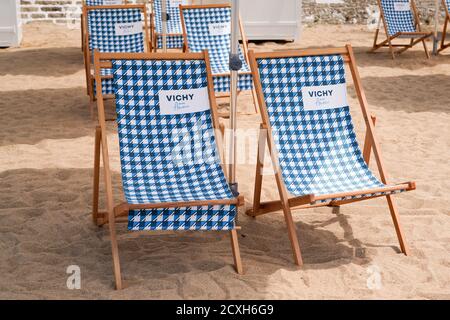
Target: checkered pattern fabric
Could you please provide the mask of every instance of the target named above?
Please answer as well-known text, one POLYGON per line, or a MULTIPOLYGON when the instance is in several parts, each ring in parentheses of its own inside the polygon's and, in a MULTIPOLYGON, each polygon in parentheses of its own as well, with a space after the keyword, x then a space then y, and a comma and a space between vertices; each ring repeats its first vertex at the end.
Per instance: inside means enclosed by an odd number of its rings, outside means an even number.
MULTIPOLYGON (((111 78, 103 78, 102 81, 102 93, 103 95, 114 94, 113 79, 111 78)), ((99 73, 103 76, 112 76, 112 69, 101 69, 99 73)), ((94 93, 95 97, 97 95, 96 82, 94 79, 94 93)))
MULTIPOLYGON (((179 49, 183 48, 184 40, 183 36, 181 35, 168 35, 166 38, 166 42, 168 50, 169 49, 179 49)), ((163 39, 162 35, 157 34, 157 48, 162 50, 163 46, 163 39)))
POLYGON ((395 9, 396 3, 410 3, 410 0, 381 0, 381 4, 382 8, 385 18, 388 32, 389 36, 392 36, 399 32, 416 32, 415 22, 412 10, 412 8, 408 11, 396 11, 395 9))
POLYGON ((88 6, 99 6, 115 4, 121 4, 124 2, 122 1, 114 1, 114 3, 110 2, 112 3, 105 2, 104 0, 85 0, 85 5, 88 6), (118 3, 115 3, 116 2, 118 3))
POLYGON ((90 10, 88 13, 89 47, 90 50, 98 49, 101 52, 143 52, 145 47, 144 42, 144 36, 143 32, 130 35, 116 35, 115 30, 115 25, 118 23, 126 23, 142 21, 142 14, 140 9, 132 8, 122 9, 102 9, 90 10))
POLYGON ((446 0, 446 6, 447 8, 445 9, 449 10, 450 13, 450 0, 446 0))
MULTIPOLYGON (((379 188, 386 186, 374 176, 365 163, 357 142, 348 106, 339 108, 315 110, 304 110, 302 92, 302 87, 331 85, 345 83, 344 63, 341 56, 316 56, 314 57, 303 57, 259 59, 258 64, 264 95, 278 153, 283 178, 289 192, 295 196, 299 196, 311 194, 323 195, 379 188)), ((322 202, 345 199, 330 198, 322 202)), ((368 197, 374 194, 365 194, 357 197, 368 197)))
MULTIPOLYGON (((161 115, 158 94, 160 90, 186 90, 207 87, 206 66, 205 61, 193 60, 162 61, 148 60, 114 60, 113 68, 123 185, 125 197, 128 203, 136 204, 225 199, 233 198, 222 169, 217 151, 210 110, 200 112, 175 115, 161 115)), ((131 210, 129 214, 129 230, 228 230, 234 228, 234 220, 237 210, 236 205, 215 205, 198 207, 143 210, 131 210)))
MULTIPOLYGON (((140 9, 132 8, 126 9, 107 9, 89 10, 88 13, 89 49, 92 51, 97 48, 100 52, 144 52, 145 48, 143 32, 137 34, 127 35, 116 35, 115 30, 115 25, 118 23, 125 23, 142 21, 142 13, 140 9)), ((113 94, 112 79, 106 79, 102 81, 103 93, 106 94, 113 94)), ((111 75, 111 71, 102 71, 105 72, 109 72, 111 75)))
MULTIPOLYGON (((183 43, 184 43, 182 26, 181 22, 179 6, 177 4, 180 2, 176 1, 173 4, 171 0, 166 0, 166 11, 169 15, 169 19, 167 22, 167 34, 172 34, 169 36, 167 36, 167 49, 179 49, 183 48, 183 43)), ((154 0, 153 3, 155 27, 155 30, 157 34, 157 48, 162 50, 162 38, 161 34, 163 33, 162 18, 162 0, 154 0)), ((184 0, 182 2, 183 5, 188 4, 188 1, 184 0)))
MULTIPOLYGON (((183 9, 183 15, 187 36, 188 47, 191 52, 200 52, 206 49, 209 51, 210 58, 215 90, 217 92, 230 92, 229 61, 229 56, 231 49, 231 34, 219 35, 211 35, 209 29, 210 24, 223 23, 231 23, 231 8, 227 7, 218 7, 216 8, 205 8, 183 9)), ((239 48, 239 53, 243 66, 239 72, 238 83, 238 90, 252 90, 253 84, 249 67, 244 58, 241 48, 239 48)))

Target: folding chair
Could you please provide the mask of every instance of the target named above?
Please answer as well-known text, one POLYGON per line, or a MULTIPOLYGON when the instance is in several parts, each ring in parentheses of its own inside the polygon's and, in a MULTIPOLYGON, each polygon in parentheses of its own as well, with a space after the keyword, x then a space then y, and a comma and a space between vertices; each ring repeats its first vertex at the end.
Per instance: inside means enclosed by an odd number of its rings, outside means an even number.
POLYGON ((442 4, 445 10, 445 18, 442 35, 440 46, 440 47, 438 50, 439 53, 450 46, 450 43, 447 43, 445 42, 447 34, 447 30, 448 24, 450 20, 450 0, 442 0, 442 4))
POLYGON ((369 52, 373 52, 382 47, 388 47, 391 53, 392 59, 395 59, 395 55, 403 52, 411 48, 418 43, 422 42, 427 58, 431 58, 427 48, 425 40, 433 35, 432 32, 425 32, 421 31, 420 21, 414 0, 377 0, 380 10, 380 19, 379 24, 376 30, 373 47, 369 52), (380 23, 383 23, 386 36, 386 40, 379 43, 377 43, 380 30, 380 23), (397 39, 408 39, 410 40, 409 44, 392 42, 397 39), (399 47, 401 49, 394 50, 395 47, 399 47))
MULTIPOLYGON (((166 0, 166 11, 168 15, 166 37, 167 49, 184 49, 184 41, 181 22, 179 4, 188 4, 188 0, 166 0)), ((152 31, 153 47, 155 52, 159 49, 163 49, 163 28, 162 5, 162 0, 152 0, 152 11, 153 15, 152 24, 152 31)))
MULTIPOLYGON (((186 51, 199 52, 203 50, 208 50, 211 58, 211 67, 213 75, 214 86, 217 96, 225 96, 229 95, 230 89, 230 78, 229 57, 231 50, 231 6, 227 4, 222 5, 218 4, 216 5, 202 5, 180 6, 184 40, 186 45, 186 51)), ((243 51, 239 46, 239 54, 243 65, 238 73, 238 92, 245 91, 251 91, 255 110, 257 113, 256 99, 251 72, 248 63, 248 53, 247 42, 241 21, 239 21, 239 24, 243 47, 243 51)))
MULTIPOLYGON (((146 8, 144 4, 134 5, 122 5, 83 6, 83 14, 86 18, 84 22, 86 32, 85 37, 85 44, 87 49, 85 51, 85 68, 87 87, 87 92, 92 102, 96 97, 94 69, 92 65, 92 52, 96 49, 102 52, 149 52, 149 33, 146 8)), ((112 83, 112 70, 102 69, 102 81, 103 95, 112 95, 114 91, 112 83)))
POLYGON ((226 179, 221 159, 221 142, 216 143, 216 138, 223 139, 219 130, 215 131, 219 122, 207 52, 191 54, 174 53, 132 54, 104 53, 94 52, 95 61, 99 126, 96 131, 95 154, 93 219, 97 225, 108 223, 110 231, 116 286, 120 290, 122 284, 115 225, 123 215, 128 215, 128 230, 203 230, 230 231, 234 261, 237 272, 242 274, 242 269, 235 223, 237 207, 243 205, 243 197, 233 195, 226 179), (103 97, 100 82, 100 67, 113 70, 122 179, 125 203, 114 204, 103 97), (98 194, 100 162, 100 150, 102 155, 107 199, 107 213, 98 212, 98 194))
POLYGON ((253 208, 246 213, 253 217, 283 209, 296 264, 302 265, 302 259, 291 209, 302 209, 323 206, 335 206, 380 197, 386 197, 402 252, 408 254, 406 243, 400 227, 399 218, 392 196, 394 194, 415 189, 415 182, 388 185, 379 145, 374 130, 374 124, 370 119, 367 103, 358 72, 352 48, 349 44, 346 48, 301 50, 267 53, 256 53, 250 51, 250 63, 255 83, 262 120, 259 141, 253 208), (366 136, 366 143, 363 154, 358 146, 346 97, 345 62, 349 63, 353 81, 367 129, 366 136), (262 170, 266 143, 267 143, 274 169, 280 200, 261 203, 262 170), (381 181, 367 168, 372 148, 376 160, 381 181))
MULTIPOLYGON (((87 6, 94 6, 113 5, 126 4, 128 0, 82 0, 82 7, 87 6)), ((84 17, 83 12, 80 16, 81 28, 80 27, 81 33, 81 48, 82 52, 84 52, 85 46, 85 34, 84 21, 84 17)))

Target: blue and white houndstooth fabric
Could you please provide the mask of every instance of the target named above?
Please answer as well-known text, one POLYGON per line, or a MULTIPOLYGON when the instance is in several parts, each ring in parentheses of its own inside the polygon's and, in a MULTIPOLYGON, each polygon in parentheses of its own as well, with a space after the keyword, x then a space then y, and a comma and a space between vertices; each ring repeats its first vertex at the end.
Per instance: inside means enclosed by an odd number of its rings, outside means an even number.
POLYGON ((450 0, 446 0, 446 8, 450 13, 450 0))
POLYGON ((88 6, 95 6, 112 5, 119 5, 124 3, 124 0, 85 0, 85 5, 88 6))
POLYGON ((393 36, 399 32, 416 32, 415 20, 413 14, 410 2, 410 0, 381 0, 381 4, 387 26, 389 36, 393 36), (399 8, 403 6, 406 8, 399 8), (408 10, 403 10, 408 8, 408 10))
MULTIPOLYGON (((207 87, 206 62, 197 60, 113 60, 113 68, 123 187, 126 200, 131 204, 157 203, 204 200, 229 199, 233 197, 224 175, 217 150, 210 110, 198 112, 173 115, 165 115, 160 112, 159 94, 160 90, 187 90, 207 87)), ((129 214, 129 230, 229 230, 234 228, 234 221, 237 210, 236 205, 215 205, 198 207, 140 210, 131 210, 129 214)))
MULTIPOLYGON (((166 42, 168 50, 169 49, 179 49, 183 48, 184 40, 183 36, 173 35, 168 35, 166 38, 166 42)), ((163 38, 161 35, 157 35, 157 44, 156 44, 158 49, 162 49, 163 47, 163 38)))
MULTIPOLYGON (((183 48, 184 41, 179 6, 181 4, 188 4, 188 1, 184 0, 166 0, 166 11, 169 15, 169 19, 167 22, 167 49, 179 49, 183 48)), ((162 0, 154 0, 153 2, 155 29, 157 36, 157 48, 160 49, 162 48, 162 38, 161 34, 163 33, 162 20, 162 0)))
MULTIPOLYGON (((87 18, 89 34, 89 50, 97 49, 101 52, 144 52, 145 48, 144 37, 143 31, 139 33, 124 35, 116 35, 115 25, 119 23, 123 23, 142 22, 142 11, 137 8, 109 9, 103 8, 103 9, 88 10, 87 18)), ((103 79, 102 84, 103 94, 113 94, 113 88, 112 79, 103 79)), ((112 74, 107 70, 101 70, 105 74, 112 74)))
MULTIPOLYGON (((210 58, 215 90, 217 92, 230 92, 230 81, 229 56, 231 49, 231 34, 229 33, 218 35, 210 35, 210 25, 215 24, 231 24, 231 7, 217 7, 215 8, 195 8, 183 9, 183 15, 187 36, 187 44, 190 51, 195 52, 200 52, 206 49, 209 51, 210 58)), ((241 48, 239 48, 239 53, 243 66, 239 72, 238 83, 238 90, 251 90, 253 87, 252 77, 248 65, 245 60, 241 48)))
MULTIPOLYGON (((283 178, 289 192, 295 196, 299 196, 311 194, 323 195, 385 187, 372 173, 366 165, 357 142, 348 105, 344 107, 315 110, 304 110, 302 88, 306 87, 345 84, 345 74, 343 57, 334 55, 332 56, 298 57, 282 58, 258 59, 258 65, 262 86, 279 159, 283 178)), ((343 200, 344 198, 331 198, 320 202, 327 202, 333 200, 343 200)), ((355 198, 373 196, 373 194, 366 194, 355 198)))

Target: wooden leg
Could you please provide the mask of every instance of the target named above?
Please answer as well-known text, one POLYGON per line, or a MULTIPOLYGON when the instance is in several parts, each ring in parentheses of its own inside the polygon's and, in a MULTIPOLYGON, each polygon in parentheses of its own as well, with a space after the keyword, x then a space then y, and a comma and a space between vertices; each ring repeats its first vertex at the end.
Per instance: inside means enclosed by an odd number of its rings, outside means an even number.
POLYGON ((91 77, 89 67, 90 69, 90 64, 88 59, 87 50, 85 50, 84 58, 85 68, 86 85, 86 89, 87 95, 91 96, 91 85, 92 87, 91 81, 91 77))
POLYGON ((372 50, 369 50, 369 53, 373 53, 374 52, 380 48, 385 47, 387 45, 388 41, 387 39, 378 44, 375 44, 373 48, 370 49, 372 50))
POLYGON ((286 224, 289 238, 291 243, 292 248, 295 262, 299 267, 303 265, 299 243, 295 226, 292 215, 291 208, 290 208, 288 195, 286 190, 284 187, 281 176, 281 174, 277 169, 275 176, 277 182, 277 186, 279 191, 281 203, 286 224))
POLYGON ((291 208, 288 206, 284 206, 283 209, 284 216, 286 223, 289 237, 293 251, 294 258, 295 262, 298 266, 302 266, 303 264, 299 242, 296 231, 295 224, 292 217, 291 208))
POLYGON ((80 17, 81 25, 81 29, 80 27, 81 33, 81 51, 84 52, 84 24, 83 17, 82 13, 80 17))
POLYGON ((99 202, 99 189, 100 167, 100 163, 101 141, 101 128, 97 126, 95 130, 95 138, 94 161, 94 170, 93 193, 93 209, 92 214, 93 220, 97 225, 99 202))
POLYGON ((89 75, 88 88, 88 92, 90 99, 91 102, 93 102, 95 97, 95 80, 90 76, 89 75))
POLYGON ((430 59, 430 55, 428 50, 427 47, 425 39, 422 40, 422 41, 425 52, 427 59, 430 59))
POLYGON ((121 290, 123 288, 122 281, 121 273, 120 262, 118 247, 116 232, 116 225, 115 221, 114 212, 109 210, 108 214, 109 218, 109 223, 108 223, 111 240, 111 244, 113 263, 116 288, 117 290, 121 290))
MULTIPOLYGON (((100 116, 100 112, 99 111, 100 124, 102 129, 101 138, 101 148, 103 163, 104 176, 105 182, 108 223, 110 235, 111 246, 116 289, 119 290, 123 288, 121 274, 120 263, 117 239, 116 232, 116 227, 114 200, 111 174, 109 164, 109 158, 107 140, 107 136, 105 132, 104 121, 104 114, 100 116)), ((103 99, 101 99, 100 104, 102 112, 104 112, 102 102, 103 104, 103 99)))
POLYGON ((388 44, 392 59, 395 60, 395 52, 392 45, 391 40, 392 39, 388 38, 388 44))
POLYGON ((378 39, 379 32, 379 28, 377 28, 375 34, 373 45, 372 49, 368 52, 373 52, 378 49, 377 41, 378 39))
POLYGON ((238 241, 238 237, 236 229, 234 229, 230 231, 231 241, 232 250, 235 267, 237 273, 239 274, 243 274, 243 268, 241 259, 239 246, 238 241))
POLYGON ((261 124, 260 128, 258 148, 257 154, 257 158, 255 178, 254 192, 253 207, 253 213, 255 214, 259 211, 261 200, 261 196, 262 182, 263 178, 262 171, 264 167, 265 145, 267 130, 263 129, 263 127, 261 124))
MULTIPOLYGON (((372 147, 372 143, 370 135, 368 131, 366 133, 365 140, 364 144, 363 157, 367 165, 369 165, 372 147)), ((376 118, 375 116, 371 116, 371 119, 373 123, 373 124, 375 128, 376 122, 376 118)))
POLYGON ((273 168, 275 175, 275 179, 277 184, 277 188, 280 196, 280 200, 282 208, 288 231, 289 238, 292 246, 295 263, 300 266, 303 265, 299 243, 297 236, 295 225, 293 220, 290 206, 289 201, 288 193, 282 179, 281 174, 281 170, 279 167, 278 159, 274 153, 273 147, 274 143, 271 137, 271 133, 267 131, 266 137, 273 168))
POLYGON ((443 32, 441 40, 441 46, 440 50, 443 50, 445 47, 445 41, 447 29, 448 23, 448 16, 447 16, 444 23, 443 32))
POLYGON ((389 208, 393 221, 396 232, 400 246, 401 251, 406 255, 409 255, 409 250, 407 246, 406 241, 401 228, 400 223, 399 216, 397 212, 397 209, 391 195, 387 195, 389 196, 386 196, 389 208))
POLYGON ((252 96, 254 108, 255 110, 255 114, 258 114, 259 113, 259 109, 257 103, 258 103, 257 100, 256 92, 254 88, 252 88, 251 93, 252 91, 252 96))

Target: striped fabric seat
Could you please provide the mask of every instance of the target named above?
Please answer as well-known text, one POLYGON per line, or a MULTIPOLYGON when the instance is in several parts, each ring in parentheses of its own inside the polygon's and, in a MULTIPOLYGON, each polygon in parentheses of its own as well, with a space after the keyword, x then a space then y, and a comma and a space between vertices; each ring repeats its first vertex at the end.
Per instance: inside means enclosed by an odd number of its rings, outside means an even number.
MULTIPOLYGON (((182 10, 187 36, 187 43, 189 51, 194 52, 200 52, 208 49, 210 56, 215 92, 230 92, 229 59, 231 40, 230 26, 231 26, 231 7, 213 7, 211 8, 185 8, 182 10), (223 28, 224 32, 215 33, 211 34, 211 27, 218 26, 223 28)), ((239 53, 243 66, 239 72, 238 83, 238 90, 251 90, 253 86, 252 78, 249 67, 245 60, 242 50, 239 47, 239 53)))
MULTIPOLYGON (((211 110, 190 113, 174 114, 161 113, 158 93, 162 90, 189 90, 207 87, 206 63, 202 60, 112 60, 113 70, 123 187, 127 203, 136 204, 229 199, 234 198, 223 173, 214 135, 211 110)), ((160 209, 130 210, 128 229, 133 230, 232 230, 237 209, 235 205, 214 205, 208 206, 160 209)))
MULTIPOLYGON (((179 49, 183 48, 184 39, 180 15, 179 4, 187 4, 187 0, 166 0, 166 11, 169 15, 169 19, 167 22, 167 29, 166 33, 169 35, 166 37, 167 49, 179 49)), ((156 36, 156 44, 158 49, 162 49, 163 47, 162 35, 163 31, 162 18, 162 0, 154 0, 153 3, 154 16, 156 36)))
MULTIPOLYGON (((89 10, 87 17, 89 36, 89 49, 92 53, 93 49, 97 49, 101 52, 144 52, 145 48, 144 37, 143 31, 134 34, 126 35, 116 35, 116 24, 125 23, 142 22, 142 13, 140 9, 136 8, 130 8, 128 9, 109 9, 89 10)), ((112 79, 103 79, 102 84, 103 94, 114 94, 112 79)), ((103 71, 105 75, 112 72, 103 71)))
POLYGON ((381 0, 381 4, 387 25, 388 35, 392 36, 400 32, 417 32, 415 21, 410 2, 409 0, 381 0))
MULTIPOLYGON (((259 71, 270 123, 273 130, 274 140, 279 156, 279 161, 284 182, 288 191, 295 196, 301 196, 310 194, 319 195, 325 195, 386 187, 371 172, 364 160, 357 141, 348 104, 342 107, 332 108, 325 106, 315 110, 304 108, 304 98, 302 94, 302 88, 313 86, 323 86, 345 84, 345 76, 344 61, 340 55, 332 56, 299 57, 283 58, 269 58, 258 60, 259 71)), ((368 193, 353 197, 324 199, 320 202, 370 197, 376 195, 368 193)), ((399 191, 375 194, 382 195, 400 192, 399 191)))

